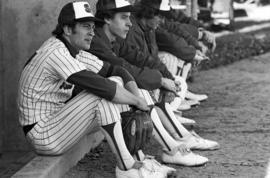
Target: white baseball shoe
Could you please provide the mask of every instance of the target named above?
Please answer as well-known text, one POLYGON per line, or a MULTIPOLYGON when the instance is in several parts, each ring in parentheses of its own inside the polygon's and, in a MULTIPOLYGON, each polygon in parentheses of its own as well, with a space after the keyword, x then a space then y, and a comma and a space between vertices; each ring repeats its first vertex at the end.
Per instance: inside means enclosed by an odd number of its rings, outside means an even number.
POLYGON ((183 111, 191 109, 191 106, 187 104, 182 103, 178 106, 177 110, 183 111))
POLYGON ((200 104, 201 103, 197 100, 189 99, 188 100, 184 99, 181 104, 184 104, 192 106, 196 106, 200 104))
POLYGON ((194 120, 183 117, 176 114, 175 115, 176 117, 181 124, 188 125, 195 125, 196 124, 196 120, 195 122, 194 120))
POLYGON ((178 110, 173 110, 174 114, 180 116, 182 116, 182 111, 178 110))
POLYGON ((162 164, 160 163, 152 157, 153 158, 146 158, 143 162, 146 168, 147 167, 149 169, 154 170, 158 172, 162 172, 165 175, 169 175, 174 173, 175 171, 176 173, 176 169, 173 168, 162 164))
POLYGON ((182 153, 179 151, 177 151, 174 155, 164 152, 163 151, 162 157, 162 161, 165 163, 176 164, 186 166, 198 166, 206 164, 209 161, 208 158, 195 154, 194 153, 190 151, 187 153, 182 153))
POLYGON ((144 165, 141 168, 137 169, 135 169, 133 168, 126 171, 120 170, 117 166, 116 169, 116 178, 166 178, 167 175, 163 175, 165 174, 162 172, 155 171, 154 169, 150 169, 144 165))
POLYGON ((174 110, 174 114, 177 119, 181 124, 188 125, 195 125, 196 123, 197 122, 191 119, 187 118, 186 118, 182 116, 182 112, 180 111, 175 112, 174 110))
POLYGON ((220 146, 218 142, 213 141, 206 139, 203 138, 198 135, 193 131, 189 132, 193 135, 190 136, 185 138, 180 139, 181 143, 183 143, 189 148, 193 150, 216 150, 220 148, 220 146))
POLYGON ((203 101, 207 99, 209 97, 207 95, 203 94, 196 94, 189 91, 188 90, 185 97, 188 99, 196 100, 199 101, 203 101))

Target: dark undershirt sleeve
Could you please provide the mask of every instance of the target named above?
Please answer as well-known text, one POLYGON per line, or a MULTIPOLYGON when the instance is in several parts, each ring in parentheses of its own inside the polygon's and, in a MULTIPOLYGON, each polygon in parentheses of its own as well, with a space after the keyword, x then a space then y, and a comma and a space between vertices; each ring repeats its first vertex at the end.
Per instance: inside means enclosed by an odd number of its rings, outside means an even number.
POLYGON ((106 78, 102 77, 102 76, 91 71, 84 70, 76 73, 75 73, 68 77, 67 81, 70 83, 71 83, 78 87, 96 95, 102 98, 104 98, 110 101, 114 98, 116 91, 116 83, 106 78))
POLYGON ((98 74, 104 77, 118 76, 122 78, 125 85, 128 82, 136 80, 132 77, 132 76, 127 70, 120 66, 112 65, 111 65, 108 63, 104 61, 104 64, 102 68, 99 72, 98 74))

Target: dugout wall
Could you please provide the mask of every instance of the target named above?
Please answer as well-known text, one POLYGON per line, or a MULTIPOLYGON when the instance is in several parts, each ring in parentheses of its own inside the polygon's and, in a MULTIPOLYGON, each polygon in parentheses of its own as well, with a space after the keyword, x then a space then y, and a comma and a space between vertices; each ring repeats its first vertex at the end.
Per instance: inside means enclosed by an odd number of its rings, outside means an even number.
POLYGON ((16 101, 18 82, 20 73, 24 64, 27 60, 41 44, 45 40, 49 37, 56 24, 59 11, 67 2, 71 2, 73 0, 0 0, 0 80, 0 154, 2 150, 6 151, 19 150, 28 150, 29 147, 25 140, 22 130, 18 122, 16 101))

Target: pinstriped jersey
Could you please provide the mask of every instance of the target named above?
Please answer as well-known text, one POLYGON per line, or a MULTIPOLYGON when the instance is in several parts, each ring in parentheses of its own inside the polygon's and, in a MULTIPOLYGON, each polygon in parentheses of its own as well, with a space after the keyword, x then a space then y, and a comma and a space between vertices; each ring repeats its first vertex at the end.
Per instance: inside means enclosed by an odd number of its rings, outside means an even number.
POLYGON ((67 82, 67 78, 73 74, 85 70, 90 70, 96 73, 102 68, 103 64, 98 58, 87 52, 81 51, 73 58, 69 50, 62 41, 55 37, 51 37, 37 50, 35 55, 25 67, 22 72, 19 84, 18 98, 19 118, 20 125, 27 125, 35 123, 42 119, 47 118, 61 109, 65 104, 65 102, 71 98, 74 85, 67 82))

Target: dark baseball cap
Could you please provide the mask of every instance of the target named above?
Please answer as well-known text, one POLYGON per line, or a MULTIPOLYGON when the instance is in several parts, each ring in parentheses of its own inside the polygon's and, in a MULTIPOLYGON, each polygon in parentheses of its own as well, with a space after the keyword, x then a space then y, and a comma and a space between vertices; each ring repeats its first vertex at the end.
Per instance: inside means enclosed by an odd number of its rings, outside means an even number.
POLYGON ((58 18, 58 24, 61 25, 69 24, 73 22, 85 22, 89 21, 98 22, 103 22, 103 20, 96 18, 93 14, 90 6, 88 2, 84 1, 78 1, 76 2, 71 2, 67 4, 62 8, 58 18))
POLYGON ((109 10, 117 12, 133 12, 137 10, 130 4, 128 0, 98 0, 97 4, 96 5, 96 10, 99 11, 107 11, 109 10))
POLYGON ((140 4, 141 3, 143 5, 145 5, 149 7, 153 8, 162 12, 163 11, 170 11, 170 5, 169 0, 141 0, 140 4))

